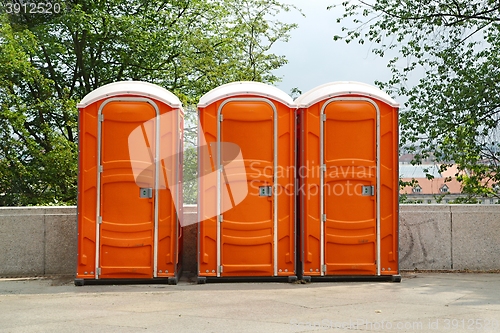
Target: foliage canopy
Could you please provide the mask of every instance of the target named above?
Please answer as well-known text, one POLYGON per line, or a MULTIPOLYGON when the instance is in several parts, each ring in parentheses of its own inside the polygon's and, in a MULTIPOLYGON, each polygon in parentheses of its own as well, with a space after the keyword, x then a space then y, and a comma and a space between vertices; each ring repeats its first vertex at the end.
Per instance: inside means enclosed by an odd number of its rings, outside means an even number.
POLYGON ((500 178, 500 2, 496 0, 375 0, 371 1, 343 1, 344 15, 336 21, 343 24, 346 35, 333 37, 348 42, 373 43, 373 53, 383 56, 394 49, 398 54, 389 61, 388 66, 392 72, 392 78, 387 82, 376 82, 380 87, 393 95, 408 98, 400 115, 401 135, 401 145, 410 152, 417 154, 413 163, 419 163, 430 156, 445 166, 454 162, 459 168, 458 180, 462 182, 463 192, 469 194, 471 202, 474 196, 499 196, 497 189, 500 178), (422 75, 418 83, 413 84, 414 77, 422 75))
POLYGON ((122 80, 142 80, 163 86, 180 97, 186 106, 193 103, 204 93, 221 84, 237 80, 249 80, 273 83, 279 79, 271 72, 286 63, 285 57, 270 53, 271 46, 277 41, 287 41, 290 31, 297 25, 284 23, 273 18, 277 13, 295 8, 273 0, 116 0, 99 1, 79 0, 60 0, 62 12, 53 14, 6 13, 5 5, 9 0, 1 2, 0 27, 0 205, 74 204, 76 200, 78 140, 76 103, 93 90, 105 84, 122 80))

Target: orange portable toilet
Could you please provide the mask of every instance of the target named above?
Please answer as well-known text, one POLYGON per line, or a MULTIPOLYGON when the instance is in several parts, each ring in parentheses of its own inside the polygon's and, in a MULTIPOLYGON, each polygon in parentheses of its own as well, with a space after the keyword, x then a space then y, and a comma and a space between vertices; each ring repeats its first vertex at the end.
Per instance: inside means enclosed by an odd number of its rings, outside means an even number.
POLYGON ((165 89, 151 83, 132 81, 124 81, 105 85, 88 94, 78 105, 79 111, 78 243, 78 257, 75 284, 137 281, 164 282, 176 285, 180 270, 182 235, 181 223, 182 213, 182 160, 183 108, 178 98, 165 89))
POLYGON ((295 259, 295 106, 290 96, 273 86, 256 82, 234 82, 217 87, 203 96, 199 102, 199 180, 198 215, 200 221, 198 227, 198 283, 204 283, 208 280, 220 281, 225 280, 233 281, 249 279, 254 280, 296 280, 295 259))
POLYGON ((300 135, 298 176, 300 185, 298 190, 300 205, 300 263, 299 274, 306 280, 378 279, 400 281, 398 251, 398 116, 399 104, 388 95, 374 86, 356 82, 334 82, 317 87, 305 93, 296 99, 299 117, 298 124, 300 135))

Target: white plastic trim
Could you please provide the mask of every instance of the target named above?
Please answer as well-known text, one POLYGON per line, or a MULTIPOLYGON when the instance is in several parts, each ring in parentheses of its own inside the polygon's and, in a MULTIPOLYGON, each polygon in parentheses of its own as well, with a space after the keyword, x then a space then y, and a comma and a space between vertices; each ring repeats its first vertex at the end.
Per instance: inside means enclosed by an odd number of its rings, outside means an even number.
POLYGON ((86 95, 77 105, 78 108, 83 108, 91 104, 100 100, 118 96, 128 96, 145 97, 162 102, 173 108, 177 108, 182 109, 182 104, 179 99, 179 98, 169 91, 157 85, 151 83, 138 81, 119 81, 102 86, 86 95))
POLYGON ((332 82, 321 85, 312 89, 298 97, 295 101, 298 108, 307 108, 320 101, 335 97, 350 95, 359 95, 365 97, 373 98, 384 102, 393 107, 398 107, 401 105, 397 102, 386 93, 374 86, 360 82, 346 81, 339 81, 337 82, 332 82))
POLYGON ((283 91, 276 87, 264 83, 248 81, 238 81, 226 84, 225 84, 213 89, 202 96, 198 103, 198 107, 205 107, 217 101, 228 97, 239 96, 256 96, 278 101, 294 109, 296 106, 291 97, 283 91))

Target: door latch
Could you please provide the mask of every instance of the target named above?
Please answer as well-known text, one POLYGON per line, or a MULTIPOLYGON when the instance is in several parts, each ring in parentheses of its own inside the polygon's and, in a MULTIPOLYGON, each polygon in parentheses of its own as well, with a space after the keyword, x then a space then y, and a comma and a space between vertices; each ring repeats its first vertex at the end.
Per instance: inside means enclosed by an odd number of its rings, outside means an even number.
POLYGON ((151 188, 140 188, 140 198, 152 198, 153 196, 153 189, 151 188))
POLYGON ((373 196, 375 195, 374 186, 362 186, 362 195, 365 196, 373 196))
POLYGON ((268 197, 272 196, 272 186, 260 186, 259 189, 259 196, 264 196, 268 197))

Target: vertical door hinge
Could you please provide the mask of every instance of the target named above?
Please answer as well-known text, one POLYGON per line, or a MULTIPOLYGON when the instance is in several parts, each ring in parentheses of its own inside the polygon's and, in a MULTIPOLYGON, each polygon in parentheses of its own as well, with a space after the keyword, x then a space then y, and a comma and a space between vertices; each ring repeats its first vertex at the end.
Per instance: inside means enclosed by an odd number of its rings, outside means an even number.
POLYGON ((98 119, 101 123, 102 122, 104 121, 104 115, 103 114, 99 114, 98 119))
POLYGON ((98 168, 98 172, 102 173, 103 171, 103 165, 99 165, 98 168))
POLYGON ((102 224, 102 216, 98 216, 97 218, 97 222, 98 224, 102 224))
POLYGON ((321 268, 322 272, 326 272, 327 270, 327 269, 326 265, 321 265, 321 268))
POLYGON ((219 117, 219 121, 222 122, 223 120, 223 114, 220 114, 219 117))
POLYGON ((219 266, 219 273, 223 273, 223 266, 221 266, 223 265, 219 266))
POLYGON ((101 267, 97 268, 97 273, 96 271, 97 275, 101 275, 101 268, 99 268, 101 267))
POLYGON ((327 217, 326 214, 322 214, 322 219, 321 217, 322 222, 326 222, 327 221, 327 217))
POLYGON ((320 168, 321 173, 322 172, 326 172, 326 165, 321 165, 320 168))
POLYGON ((321 121, 326 121, 326 114, 321 114, 321 121))
POLYGON ((219 216, 218 220, 221 224, 223 221, 223 215, 222 214, 220 215, 219 216))

